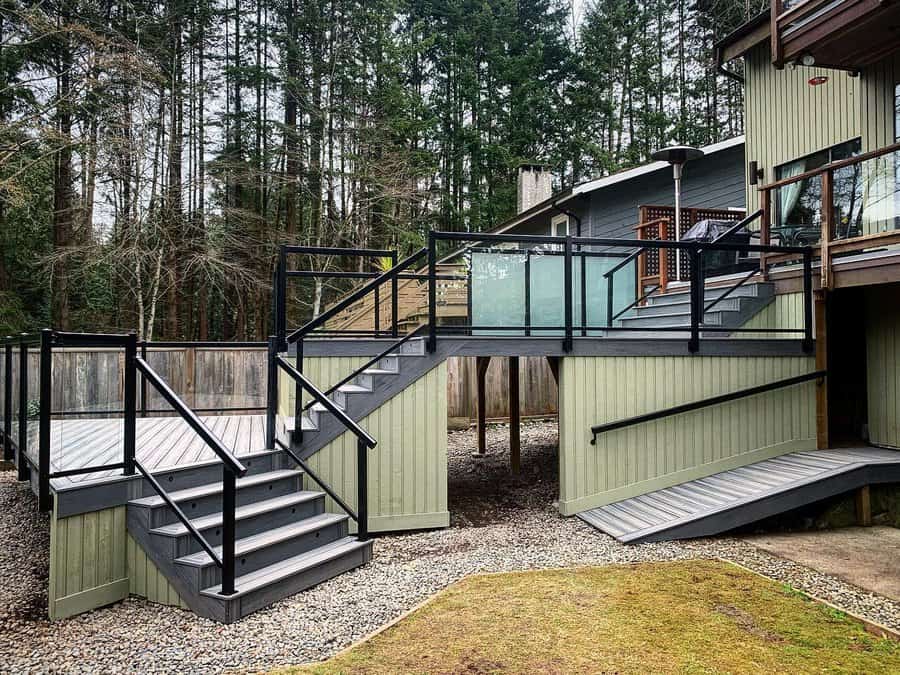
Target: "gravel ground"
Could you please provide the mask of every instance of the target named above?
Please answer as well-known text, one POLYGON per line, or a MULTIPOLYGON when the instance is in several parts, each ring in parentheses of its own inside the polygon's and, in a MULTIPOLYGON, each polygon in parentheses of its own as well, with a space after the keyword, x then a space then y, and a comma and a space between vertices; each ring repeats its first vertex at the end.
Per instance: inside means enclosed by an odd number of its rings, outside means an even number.
POLYGON ((184 611, 133 599, 65 621, 50 623, 46 618, 48 525, 24 485, 17 485, 13 472, 0 472, 0 671, 157 672, 214 672, 231 669, 252 671, 325 658, 383 625, 445 586, 471 573, 533 568, 716 557, 726 558, 892 628, 900 629, 900 604, 855 588, 839 580, 773 556, 739 540, 729 538, 624 546, 574 518, 563 519, 554 509, 558 476, 556 423, 532 423, 522 428, 522 475, 514 479, 507 473, 506 426, 488 428, 488 456, 473 459, 474 435, 471 431, 451 433, 449 443, 451 528, 445 530, 379 537, 372 563, 277 604, 234 625, 222 626, 184 611))

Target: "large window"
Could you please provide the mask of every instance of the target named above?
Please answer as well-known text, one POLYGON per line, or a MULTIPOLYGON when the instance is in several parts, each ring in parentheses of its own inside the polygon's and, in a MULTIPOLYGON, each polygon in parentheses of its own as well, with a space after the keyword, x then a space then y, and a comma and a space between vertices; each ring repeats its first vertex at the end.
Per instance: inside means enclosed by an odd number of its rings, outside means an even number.
MULTIPOLYGON (((821 176, 814 177, 784 186, 777 191, 777 221, 772 231, 773 238, 787 245, 812 245, 819 241, 821 232, 821 209, 822 183, 821 176)), ((861 140, 857 138, 776 167, 776 178, 780 180, 811 171, 831 162, 857 155, 861 152, 861 140)), ((847 167, 836 172, 834 182, 835 204, 847 204, 852 211, 837 219, 838 223, 845 222, 848 226, 852 219, 853 197, 856 191, 856 181, 854 167, 847 167)), ((838 235, 843 237, 846 233, 838 235)))

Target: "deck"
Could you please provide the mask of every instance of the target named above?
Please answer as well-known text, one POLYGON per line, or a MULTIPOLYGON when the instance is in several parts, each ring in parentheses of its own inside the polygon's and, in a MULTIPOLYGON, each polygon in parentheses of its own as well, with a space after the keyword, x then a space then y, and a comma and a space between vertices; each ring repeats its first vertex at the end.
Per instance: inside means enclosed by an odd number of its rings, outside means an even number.
POLYGON ((709 536, 870 484, 900 481, 900 451, 868 447, 791 453, 627 499, 580 513, 579 518, 624 543, 635 543, 709 536))
MULTIPOLYGON (((123 419, 119 418, 92 418, 88 419, 59 419, 51 421, 51 471, 55 472, 91 466, 122 462, 123 419)), ((215 454, 181 417, 144 417, 136 420, 136 457, 151 472, 194 465, 218 459, 215 454)), ((222 415, 202 417, 203 421, 221 441, 239 457, 265 449, 265 415, 222 415)), ((63 490, 115 480, 122 476, 121 469, 52 479, 50 484, 54 490, 63 490)), ((29 422, 28 458, 33 464, 37 464, 38 442, 38 422, 29 422)))

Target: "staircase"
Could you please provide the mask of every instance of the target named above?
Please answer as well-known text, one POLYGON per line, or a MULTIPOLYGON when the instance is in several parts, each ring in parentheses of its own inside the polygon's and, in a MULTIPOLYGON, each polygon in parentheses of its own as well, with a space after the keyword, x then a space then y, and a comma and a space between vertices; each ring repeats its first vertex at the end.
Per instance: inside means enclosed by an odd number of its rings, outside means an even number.
MULTIPOLYGON (((769 282, 746 283, 733 291, 704 314, 702 325, 719 328, 738 328, 743 325, 753 316, 774 300, 774 285, 769 282)), ((646 300, 646 304, 636 307, 630 314, 619 319, 616 325, 627 328, 641 328, 680 327, 691 328, 690 289, 674 290, 660 295, 652 295, 646 300)), ((731 287, 706 287, 704 297, 704 308, 727 292, 731 287)))

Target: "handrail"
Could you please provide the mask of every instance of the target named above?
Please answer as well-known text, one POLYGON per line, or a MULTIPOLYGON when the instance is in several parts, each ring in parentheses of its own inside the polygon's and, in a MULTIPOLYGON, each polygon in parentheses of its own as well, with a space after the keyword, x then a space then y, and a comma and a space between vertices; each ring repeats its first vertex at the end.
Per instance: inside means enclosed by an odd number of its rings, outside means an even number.
POLYGON ((717 304, 729 296, 735 291, 742 286, 754 276, 761 271, 758 269, 753 269, 739 281, 728 289, 728 290, 704 307, 704 314, 710 311, 717 304))
POLYGON ((608 278, 613 274, 626 265, 630 262, 634 260, 642 253, 644 249, 642 248, 630 254, 617 264, 609 270, 603 274, 603 278, 608 278))
POLYGON ((224 562, 183 511, 170 497, 152 474, 143 466, 139 460, 135 460, 135 466, 181 522, 198 542, 203 549, 212 559, 218 567, 223 568, 224 562))
POLYGON ((649 413, 635 416, 609 423, 591 426, 592 439, 591 444, 596 445, 597 436, 602 433, 620 429, 651 421, 724 403, 817 379, 827 377, 827 370, 819 370, 797 376, 708 398, 693 402, 679 405, 649 413))
POLYGON ((307 333, 322 325, 338 313, 366 295, 371 291, 413 265, 419 259, 427 254, 427 249, 423 248, 408 257, 387 271, 363 285, 353 293, 349 295, 325 312, 289 334, 286 339, 289 344, 295 342, 307 333))
POLYGON ((239 477, 246 475, 247 469, 224 445, 209 429, 202 421, 180 398, 144 359, 137 357, 134 362, 137 368, 162 396, 215 453, 219 457, 230 472, 239 477))
POLYGON ((282 356, 278 355, 275 359, 276 364, 305 389, 359 439, 365 442, 370 449, 377 446, 377 441, 363 429, 310 381, 282 356))
POLYGON ((350 507, 327 483, 316 474, 306 461, 300 457, 286 444, 279 439, 275 439, 275 443, 296 463, 300 466, 303 471, 324 491, 328 494, 337 505, 346 512, 351 519, 358 523, 359 517, 355 510, 350 507))
POLYGON ((661 289, 663 285, 657 284, 648 292, 640 296, 624 308, 615 314, 611 316, 608 322, 612 328, 611 323, 626 312, 661 289))
MULTIPOLYGON (((349 382, 371 366, 389 355, 411 339, 423 331, 426 327, 424 324, 419 326, 399 340, 359 367, 337 383, 333 385, 323 393, 326 398, 333 393, 340 387, 349 382)), ((306 411, 314 404, 314 401, 310 401, 302 410, 306 411)))

